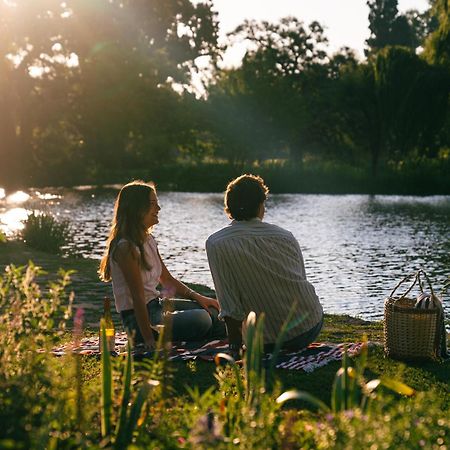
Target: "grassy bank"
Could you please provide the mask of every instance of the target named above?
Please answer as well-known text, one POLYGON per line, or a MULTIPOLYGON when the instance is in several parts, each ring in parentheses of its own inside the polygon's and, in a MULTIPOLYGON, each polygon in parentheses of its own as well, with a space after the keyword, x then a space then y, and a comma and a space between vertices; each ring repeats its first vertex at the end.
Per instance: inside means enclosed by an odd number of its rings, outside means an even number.
MULTIPOLYGON (((295 371, 275 370, 275 377, 280 381, 276 389, 252 394, 258 403, 250 405, 247 397, 236 400, 236 379, 228 368, 217 369, 212 363, 202 362, 151 364, 140 369, 133 377, 135 387, 144 375, 158 379, 163 388, 149 397, 145 414, 133 433, 137 448, 367 448, 419 448, 423 440, 425 448, 441 448, 450 430, 448 415, 450 401, 448 363, 434 362, 407 364, 385 358, 381 346, 370 346, 365 373, 366 379, 381 378, 402 381, 418 391, 410 400, 383 390, 373 399, 374 405, 369 414, 356 409, 323 415, 303 402, 290 402, 286 409, 277 407, 274 398, 285 390, 297 389, 310 393, 329 406, 333 393, 333 385, 340 362, 331 363, 309 374, 295 371), (202 424, 209 416, 218 422, 217 433, 202 424)), ((58 359, 41 356, 34 358, 20 353, 28 348, 21 345, 29 339, 30 347, 40 334, 38 329, 16 335, 16 350, 9 360, 5 348, 0 353, 5 374, 0 376, 1 421, 4 425, 0 435, 0 448, 45 448, 49 442, 56 448, 119 448, 114 433, 102 440, 100 406, 102 395, 102 362, 92 358, 58 359)), ((111 294, 109 285, 98 282, 96 274, 97 262, 85 259, 63 258, 28 249, 18 242, 0 243, 0 269, 11 263, 22 265, 32 260, 48 272, 37 279, 42 287, 48 280, 55 280, 58 268, 75 269, 69 289, 75 292, 75 306, 83 306, 87 316, 84 333, 97 332, 103 296, 111 294)), ((365 333, 372 342, 380 342, 382 334, 382 324, 341 315, 327 315, 319 340, 338 342, 360 341, 365 333)), ((114 383, 119 390, 123 361, 115 361, 114 383)), ((112 406, 118 413, 120 395, 115 393, 112 406)), ((73 323, 70 319, 65 336, 72 333, 73 323)), ((240 370, 243 381, 247 384, 245 371, 240 370)), ((206 293, 211 293, 207 288, 196 286, 206 293)))
MULTIPOLYGON (((20 242, 11 241, 0 245, 0 273, 8 264, 25 265, 31 260, 45 270, 47 274, 37 278, 41 285, 55 279, 58 269, 74 270, 69 288, 75 293, 74 308, 83 307, 86 315, 86 332, 98 332, 99 322, 102 312, 103 296, 112 296, 111 284, 100 282, 97 276, 98 261, 82 258, 65 258, 31 249, 20 242)), ((409 366, 384 358, 381 347, 375 346, 371 351, 369 368, 376 376, 385 373, 404 373, 405 378, 418 379, 414 386, 420 389, 428 389, 434 386, 442 386, 445 396, 450 395, 445 387, 445 370, 449 369, 445 365, 436 363, 414 364, 409 366)), ((320 341, 339 342, 356 342, 362 340, 363 335, 367 335, 369 341, 382 343, 382 323, 365 321, 361 319, 345 315, 330 315, 326 314, 324 326, 320 336, 320 341)), ((296 386, 300 386, 306 381, 313 384, 322 379, 295 372, 280 371, 283 380, 296 386)), ((199 364, 201 368, 197 368, 197 379, 199 387, 205 389, 213 380, 214 369, 208 364, 199 364)), ((332 377, 339 364, 333 364, 320 370, 323 374, 328 373, 328 377, 332 377)), ((195 289, 206 295, 213 295, 213 291, 205 286, 190 284, 195 289)), ((331 384, 321 386, 317 391, 325 399, 329 393, 331 384)), ((114 321, 120 328, 120 319, 117 313, 113 312, 114 321)), ((182 391, 185 376, 181 376, 177 383, 182 391)))
MULTIPOLYGON (((368 166, 357 166, 334 162, 309 161, 301 163, 277 162, 234 165, 223 163, 206 163, 198 164, 184 163, 136 169, 123 169, 119 171, 95 172, 94 178, 79 179, 79 184, 92 184, 125 183, 133 179, 154 180, 161 190, 196 192, 222 192, 229 181, 243 173, 254 173, 263 176, 273 193, 360 194, 434 195, 450 195, 450 184, 447 177, 450 172, 450 158, 433 160, 419 159, 402 163, 381 165, 375 177, 368 166)), ((52 184, 51 180, 46 180, 43 185, 52 184)))

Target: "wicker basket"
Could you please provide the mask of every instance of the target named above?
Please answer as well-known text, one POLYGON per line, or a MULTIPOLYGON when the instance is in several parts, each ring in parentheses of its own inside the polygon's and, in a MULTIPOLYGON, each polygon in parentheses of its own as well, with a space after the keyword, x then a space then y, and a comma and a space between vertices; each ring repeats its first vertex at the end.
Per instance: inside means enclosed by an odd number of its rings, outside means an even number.
POLYGON ((434 294, 430 281, 424 271, 420 270, 416 274, 408 276, 397 285, 385 301, 384 310, 384 346, 385 354, 391 358, 405 360, 419 360, 436 358, 439 345, 441 312, 439 308, 425 309, 415 309, 416 299, 406 297, 417 283, 421 292, 423 292, 423 285, 420 278, 422 273, 428 282, 432 296, 434 294), (408 290, 401 296, 394 296, 395 292, 402 284, 411 279, 414 279, 408 290))

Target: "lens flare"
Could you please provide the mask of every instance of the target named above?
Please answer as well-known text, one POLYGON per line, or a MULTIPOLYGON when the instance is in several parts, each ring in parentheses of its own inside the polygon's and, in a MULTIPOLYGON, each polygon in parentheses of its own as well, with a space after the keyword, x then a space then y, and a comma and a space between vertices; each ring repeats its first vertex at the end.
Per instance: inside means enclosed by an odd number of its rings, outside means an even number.
POLYGON ((18 231, 22 230, 24 227, 24 221, 28 218, 29 211, 24 208, 12 208, 5 212, 0 214, 0 227, 3 232, 7 235, 12 235, 18 231))
POLYGON ((23 203, 28 200, 30 199, 30 195, 23 191, 19 191, 7 196, 6 201, 9 204, 18 204, 23 203))

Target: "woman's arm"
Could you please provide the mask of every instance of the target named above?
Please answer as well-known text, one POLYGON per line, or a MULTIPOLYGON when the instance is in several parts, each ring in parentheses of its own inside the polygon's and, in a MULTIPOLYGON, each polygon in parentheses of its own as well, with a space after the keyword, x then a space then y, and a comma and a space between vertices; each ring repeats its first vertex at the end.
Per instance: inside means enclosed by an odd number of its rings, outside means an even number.
POLYGON ((171 295, 178 296, 195 301, 206 310, 210 307, 212 307, 219 310, 219 305, 217 300, 212 298, 207 297, 200 294, 191 289, 183 283, 172 276, 162 260, 158 252, 162 267, 162 271, 160 279, 162 286, 171 292, 171 295))
POLYGON ((155 342, 145 301, 144 288, 140 268, 140 259, 137 250, 129 243, 123 243, 116 248, 113 256, 123 273, 132 297, 134 313, 140 330, 144 340, 145 345, 151 349, 155 348, 155 342))

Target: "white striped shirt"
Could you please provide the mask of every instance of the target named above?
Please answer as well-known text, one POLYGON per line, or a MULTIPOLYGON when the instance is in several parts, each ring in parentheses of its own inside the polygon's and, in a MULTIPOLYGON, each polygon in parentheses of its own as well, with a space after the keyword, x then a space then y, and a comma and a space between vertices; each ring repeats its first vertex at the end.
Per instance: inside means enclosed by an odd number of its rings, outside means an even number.
POLYGON ((309 330, 319 323, 323 315, 323 311, 313 286, 307 281, 302 254, 298 242, 290 232, 278 226, 263 222, 256 218, 248 221, 233 221, 226 227, 211 235, 206 242, 208 260, 221 310, 220 317, 230 317, 239 321, 244 320, 250 311, 257 313, 265 312, 265 343, 274 343, 290 311, 294 306, 293 327, 287 332, 286 340, 291 339, 309 330))

